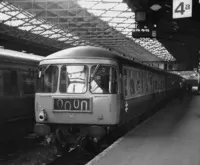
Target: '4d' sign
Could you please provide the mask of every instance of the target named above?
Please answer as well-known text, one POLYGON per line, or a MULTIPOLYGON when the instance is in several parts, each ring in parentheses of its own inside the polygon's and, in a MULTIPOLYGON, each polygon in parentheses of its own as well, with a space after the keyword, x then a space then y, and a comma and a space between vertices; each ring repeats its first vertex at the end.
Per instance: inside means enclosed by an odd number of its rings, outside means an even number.
POLYGON ((192 0, 173 0, 173 18, 180 18, 191 17, 192 15, 192 0))

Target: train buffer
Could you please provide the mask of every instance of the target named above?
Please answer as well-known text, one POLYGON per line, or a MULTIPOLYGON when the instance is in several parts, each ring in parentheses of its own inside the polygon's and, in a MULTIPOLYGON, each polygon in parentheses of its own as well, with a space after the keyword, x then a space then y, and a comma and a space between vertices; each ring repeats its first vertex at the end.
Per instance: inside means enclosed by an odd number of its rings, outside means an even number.
POLYGON ((181 105, 177 99, 175 99, 164 108, 151 117, 114 143, 109 147, 85 165, 199 165, 200 159, 199 153, 200 149, 200 96, 196 95, 189 95, 184 98, 184 101, 181 105))

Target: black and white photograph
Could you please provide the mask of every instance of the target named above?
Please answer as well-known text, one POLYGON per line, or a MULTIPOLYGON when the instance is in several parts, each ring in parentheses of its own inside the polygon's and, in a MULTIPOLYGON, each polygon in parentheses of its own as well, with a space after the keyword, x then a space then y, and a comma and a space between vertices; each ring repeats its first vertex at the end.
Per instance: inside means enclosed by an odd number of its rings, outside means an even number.
POLYGON ((200 165, 200 31, 200 0, 0 0, 0 165, 200 165))

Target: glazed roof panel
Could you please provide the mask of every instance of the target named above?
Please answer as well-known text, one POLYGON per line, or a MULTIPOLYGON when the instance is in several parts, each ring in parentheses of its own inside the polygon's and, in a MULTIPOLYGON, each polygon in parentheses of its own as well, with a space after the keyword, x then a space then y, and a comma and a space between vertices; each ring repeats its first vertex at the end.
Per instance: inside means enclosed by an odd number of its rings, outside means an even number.
MULTIPOLYGON (((132 30, 136 27, 135 19, 135 15, 127 6, 122 0, 45 0, 6 0, 0 3, 0 16, 3 25, 4 24, 30 33, 30 39, 32 34, 49 39, 49 43, 47 40, 40 40, 40 42, 44 41, 44 44, 48 44, 61 49, 65 49, 66 47, 70 47, 82 45, 88 45, 102 47, 106 48, 121 55, 125 55, 133 57, 141 61, 146 61, 175 60, 173 56, 162 46, 162 44, 155 39, 144 38, 138 39, 132 38, 132 30)), ((27 37, 23 34, 19 34, 14 31, 5 31, 8 33, 17 33, 12 35, 23 37, 27 37)))

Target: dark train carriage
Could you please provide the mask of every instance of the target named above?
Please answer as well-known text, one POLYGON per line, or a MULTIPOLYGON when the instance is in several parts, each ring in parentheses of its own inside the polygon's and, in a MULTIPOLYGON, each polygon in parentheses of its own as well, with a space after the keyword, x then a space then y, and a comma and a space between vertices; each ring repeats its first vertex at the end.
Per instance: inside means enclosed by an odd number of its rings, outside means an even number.
POLYGON ((34 55, 4 49, 0 49, 0 108, 0 128, 1 134, 0 139, 0 143, 4 143, 12 140, 16 140, 24 135, 29 132, 33 132, 34 118, 34 96, 36 84, 37 67, 42 57, 34 55))
POLYGON ((37 123, 34 130, 39 134, 44 136, 52 132, 58 140, 61 137, 65 137, 64 143, 68 141, 69 136, 75 138, 79 137, 77 131, 82 136, 81 132, 85 134, 89 134, 95 141, 105 133, 108 128, 127 122, 135 118, 144 113, 150 113, 153 107, 157 106, 163 100, 173 96, 179 88, 179 83, 180 79, 178 75, 171 74, 161 70, 149 67, 125 58, 116 55, 102 48, 90 47, 75 47, 58 52, 48 56, 40 62, 39 81, 39 88, 35 100, 35 113, 37 123))
POLYGON ((122 76, 121 82, 122 88, 121 95, 122 93, 121 101, 121 105, 124 105, 120 112, 121 112, 120 117, 122 122, 127 122, 127 120, 131 120, 140 115, 144 113, 152 113, 150 112, 154 107, 154 109, 165 100, 171 97, 174 97, 179 89, 180 88, 179 83, 181 80, 180 76, 173 74, 167 72, 159 69, 149 67, 140 63, 137 63, 128 59, 125 59, 118 56, 118 60, 120 68, 120 73, 122 76))

